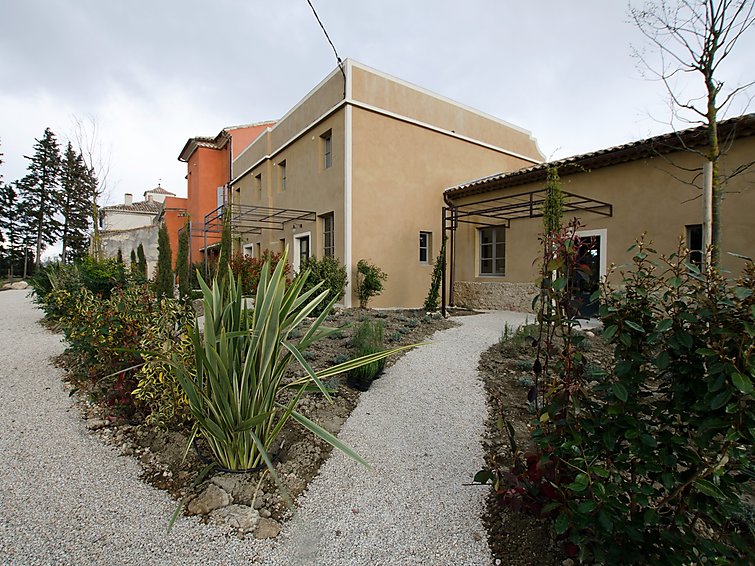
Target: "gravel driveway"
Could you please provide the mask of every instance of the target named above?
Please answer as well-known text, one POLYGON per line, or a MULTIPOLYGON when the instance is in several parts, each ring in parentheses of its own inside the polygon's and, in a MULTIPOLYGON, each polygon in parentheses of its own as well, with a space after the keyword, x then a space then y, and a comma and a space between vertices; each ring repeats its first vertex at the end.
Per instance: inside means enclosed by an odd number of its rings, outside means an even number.
POLYGON ((504 323, 521 324, 525 315, 501 312, 457 319, 463 326, 437 333, 429 344, 408 353, 365 393, 339 435, 373 465, 370 471, 334 452, 300 501, 300 511, 274 543, 231 537, 222 528, 181 517, 171 533, 166 535, 166 523, 176 504, 169 496, 140 481, 138 463, 108 448, 88 432, 61 384, 62 371, 51 366, 49 359, 65 350, 60 338, 36 324, 41 315, 22 291, 0 291, 0 514, 0 564, 136 564, 140 565, 179 564, 489 564, 490 555, 480 518, 483 508, 483 488, 463 486, 483 464, 480 438, 486 413, 484 393, 475 371, 480 352, 499 339, 504 323))

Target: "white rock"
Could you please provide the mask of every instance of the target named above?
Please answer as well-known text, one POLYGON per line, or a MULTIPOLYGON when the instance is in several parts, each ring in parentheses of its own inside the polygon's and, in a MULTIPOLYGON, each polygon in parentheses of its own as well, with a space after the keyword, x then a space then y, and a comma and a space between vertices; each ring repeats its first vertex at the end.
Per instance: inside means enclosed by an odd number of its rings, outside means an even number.
POLYGON ((187 507, 188 513, 194 515, 202 515, 207 514, 217 509, 228 506, 232 503, 232 499, 229 494, 214 484, 210 484, 201 494, 190 502, 187 507))
POLYGON ((282 528, 278 522, 270 518, 260 518, 257 528, 254 535, 256 539, 265 539, 277 537, 282 528))
POLYGON ((258 512, 250 507, 242 505, 235 504, 215 510, 210 513, 210 517, 218 523, 227 525, 243 532, 249 532, 255 529, 260 519, 258 512))

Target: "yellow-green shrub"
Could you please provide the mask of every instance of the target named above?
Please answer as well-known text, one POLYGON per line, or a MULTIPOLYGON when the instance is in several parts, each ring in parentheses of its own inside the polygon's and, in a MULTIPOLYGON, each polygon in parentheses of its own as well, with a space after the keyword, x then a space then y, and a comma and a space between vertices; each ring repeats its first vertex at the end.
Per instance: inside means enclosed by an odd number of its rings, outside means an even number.
POLYGON ((191 418, 187 398, 169 365, 165 360, 176 358, 188 368, 193 368, 194 351, 190 333, 193 327, 193 319, 189 310, 176 300, 164 299, 160 304, 160 313, 156 320, 148 327, 140 344, 145 363, 136 376, 138 385, 132 394, 138 404, 148 412, 146 422, 163 428, 177 428, 188 424, 191 418))

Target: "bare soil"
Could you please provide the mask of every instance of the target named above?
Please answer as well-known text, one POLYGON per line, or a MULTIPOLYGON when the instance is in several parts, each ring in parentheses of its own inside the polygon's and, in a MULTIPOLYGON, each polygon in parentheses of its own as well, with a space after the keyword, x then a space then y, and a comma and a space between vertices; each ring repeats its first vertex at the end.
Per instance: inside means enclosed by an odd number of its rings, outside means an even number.
MULTIPOLYGON (((523 338, 524 334, 518 334, 493 346, 482 354, 478 368, 486 388, 489 410, 484 444, 486 453, 486 466, 491 469, 509 470, 512 463, 512 449, 505 423, 510 423, 519 449, 524 451, 533 447, 531 437, 534 415, 534 409, 528 401, 528 393, 533 384, 534 349, 523 338)), ((492 553, 498 564, 515 565, 558 565, 569 558, 554 534, 549 521, 501 504, 491 489, 484 518, 492 553)), ((610 367, 613 353, 600 337, 590 332, 588 338, 589 357, 592 361, 593 369, 610 367)))
MULTIPOLYGON (((261 472, 238 474, 216 473, 197 483, 198 476, 206 464, 196 447, 187 447, 189 430, 166 431, 143 424, 123 421, 107 413, 105 408, 92 405, 81 398, 81 408, 89 427, 102 437, 104 441, 118 448, 122 454, 135 457, 142 466, 144 480, 157 487, 168 491, 176 498, 189 500, 200 492, 212 481, 233 495, 234 503, 253 506, 264 516, 282 523, 290 514, 290 508, 269 474, 261 472)), ((353 357, 352 338, 358 324, 367 321, 383 321, 385 348, 420 343, 437 331, 456 325, 437 314, 431 315, 419 310, 397 310, 383 311, 356 309, 344 309, 330 314, 325 325, 341 329, 337 334, 314 344, 305 353, 305 358, 317 371, 353 357)), ((330 445, 290 421, 282 433, 277 453, 277 471, 293 501, 304 491, 332 450, 330 445)), ((360 392, 346 386, 346 374, 341 374, 326 384, 335 390, 332 403, 319 393, 307 393, 296 409, 332 433, 337 434, 359 400, 360 392)), ((385 362, 389 368, 402 354, 396 354, 385 362)))

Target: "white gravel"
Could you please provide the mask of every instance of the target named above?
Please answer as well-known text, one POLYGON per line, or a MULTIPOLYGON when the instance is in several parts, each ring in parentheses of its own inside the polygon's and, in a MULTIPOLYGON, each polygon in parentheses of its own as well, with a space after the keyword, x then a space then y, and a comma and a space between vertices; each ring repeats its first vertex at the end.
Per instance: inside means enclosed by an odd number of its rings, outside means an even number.
POLYGON ((176 504, 168 495, 140 482, 137 462, 108 448, 88 432, 61 384, 62 371, 51 366, 48 358, 65 350, 59 338, 36 324, 41 315, 26 297, 26 291, 0 291, 0 558, 0 564, 152 565, 195 564, 488 564, 491 560, 481 520, 484 495, 482 487, 464 487, 484 462, 480 443, 486 411, 484 393, 475 371, 480 352, 499 339, 504 323, 521 324, 524 314, 499 312, 457 319, 463 326, 435 334, 431 343, 406 354, 365 394, 339 435, 373 465, 369 471, 338 453, 331 457, 300 501, 300 511, 274 543, 230 537, 220 528, 181 517, 170 534, 166 534, 167 521, 176 504))

